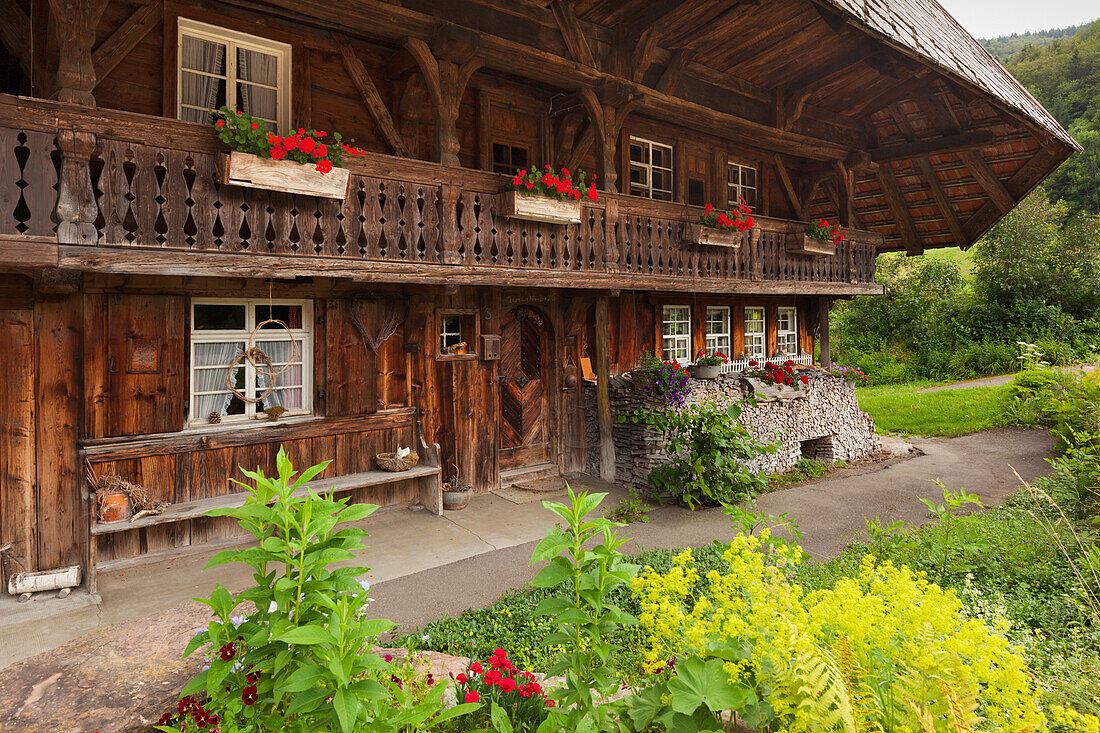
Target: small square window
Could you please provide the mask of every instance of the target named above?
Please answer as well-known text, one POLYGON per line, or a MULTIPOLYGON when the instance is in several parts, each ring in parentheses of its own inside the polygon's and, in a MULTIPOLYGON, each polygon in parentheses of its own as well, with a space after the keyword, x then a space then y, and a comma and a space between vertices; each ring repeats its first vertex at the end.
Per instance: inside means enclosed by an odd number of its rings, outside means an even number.
POLYGON ((756 167, 730 162, 728 166, 727 205, 731 208, 737 208, 743 200, 749 207, 756 207, 758 199, 757 172, 756 167))
POLYGON ((528 147, 502 142, 492 142, 492 170, 497 173, 512 175, 521 170, 528 169, 530 157, 528 147))
POLYGON ((438 313, 438 325, 439 341, 437 358, 442 360, 455 359, 477 358, 477 351, 480 333, 478 321, 478 312, 474 310, 443 310, 438 313))

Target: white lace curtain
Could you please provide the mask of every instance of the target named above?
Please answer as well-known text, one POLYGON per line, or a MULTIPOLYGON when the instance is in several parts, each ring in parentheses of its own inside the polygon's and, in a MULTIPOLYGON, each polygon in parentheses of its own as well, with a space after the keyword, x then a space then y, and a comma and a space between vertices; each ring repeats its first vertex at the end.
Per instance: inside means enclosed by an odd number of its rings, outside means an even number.
POLYGON ((277 94, 273 90, 255 86, 247 82, 254 82, 270 86, 277 86, 278 57, 260 52, 244 49, 237 49, 237 72, 240 107, 241 111, 262 119, 277 120, 277 94))
POLYGON ((205 110, 211 110, 218 105, 219 89, 225 88, 225 63, 226 45, 201 39, 184 36, 180 49, 180 61, 183 71, 181 75, 181 99, 185 105, 202 109, 182 108, 184 118, 191 121, 208 123, 212 121, 212 113, 205 110), (200 71, 205 73, 192 73, 188 70, 200 71))
MULTIPOLYGON (((232 399, 232 393, 225 390, 226 368, 201 369, 197 368, 195 372, 195 389, 197 393, 210 392, 212 394, 196 394, 196 419, 203 419, 214 413, 224 416, 232 399)), ((195 343, 195 367, 223 365, 227 367, 241 351, 243 345, 237 341, 224 343, 195 343)), ((234 381, 240 367, 236 367, 233 373, 234 381)))
MULTIPOLYGON (((302 366, 296 363, 274 378, 277 388, 263 400, 264 408, 280 406, 290 410, 302 409, 302 366)), ((278 371, 294 356, 301 358, 301 343, 298 344, 298 354, 294 355, 294 346, 290 340, 274 342, 265 342, 260 345, 278 371)), ((270 378, 262 374, 258 374, 257 380, 261 395, 271 383, 270 378)))

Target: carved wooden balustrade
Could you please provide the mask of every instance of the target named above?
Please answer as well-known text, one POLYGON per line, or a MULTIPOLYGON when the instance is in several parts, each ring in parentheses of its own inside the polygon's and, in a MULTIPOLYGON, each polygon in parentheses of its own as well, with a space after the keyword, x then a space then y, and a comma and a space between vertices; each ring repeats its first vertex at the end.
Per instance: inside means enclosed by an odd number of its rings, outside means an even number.
POLYGON ((443 271, 456 266, 464 273, 546 271, 546 284, 583 283, 586 276, 599 275, 601 286, 727 290, 731 282, 834 284, 834 292, 874 291, 876 234, 852 232, 831 257, 808 257, 785 252, 785 233, 801 230, 802 224, 760 217, 739 249, 682 243, 682 229, 699 216, 698 208, 604 193, 596 204, 584 205, 581 224, 562 226, 501 217, 501 175, 376 154, 344 161, 352 172, 351 195, 343 201, 219 184, 215 174, 218 141, 211 130, 197 125, 126 113, 81 109, 58 103, 0 96, 0 109, 17 124, 0 128, 0 236, 56 236, 60 245, 139 250, 186 251, 275 256, 289 262, 294 258, 337 260, 353 271, 352 262, 399 266, 393 273, 443 271))

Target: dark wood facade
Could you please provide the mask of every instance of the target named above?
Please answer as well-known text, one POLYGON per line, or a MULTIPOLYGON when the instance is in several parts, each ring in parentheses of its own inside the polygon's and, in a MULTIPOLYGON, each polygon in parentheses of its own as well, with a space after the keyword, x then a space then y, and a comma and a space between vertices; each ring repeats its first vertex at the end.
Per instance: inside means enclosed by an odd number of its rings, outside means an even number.
MULTIPOLYGON (((271 468, 279 444, 301 465, 332 459, 326 479, 374 470, 374 455, 397 446, 438 443, 444 479, 456 473, 484 492, 524 469, 584 469, 583 387, 587 365, 603 377, 630 369, 644 350, 660 352, 663 306, 690 308, 692 353, 704 346, 706 307, 728 307, 730 351, 745 352, 745 308, 764 308, 768 355, 778 347, 778 309, 796 309, 798 350, 810 355, 832 299, 879 292, 873 276, 878 251, 970 244, 1074 149, 1072 140, 945 17, 925 19, 958 53, 938 59, 923 29, 909 46, 892 36, 884 19, 818 0, 659 2, 595 0, 321 3, 284 0, 0 0, 0 198, 0 358, 6 374, 0 404, 0 539, 29 570, 97 560, 101 567, 236 538, 232 525, 199 517, 99 533, 89 503, 88 469, 146 486, 159 500, 196 507, 232 493, 238 466, 271 468), (178 121, 181 24, 197 23, 286 45, 288 125, 339 131, 369 152, 347 162, 351 194, 340 200, 225 185, 217 178, 218 140, 209 125, 178 121), (302 413, 274 422, 204 425, 194 410, 193 302, 275 298, 310 303, 302 413), (585 168, 599 175, 600 199, 584 203, 580 224, 551 225, 503 216, 504 171, 511 162, 585 168), (689 244, 684 235, 707 202, 726 209, 731 170, 750 168, 755 225, 737 248, 689 244), (849 234, 831 257, 790 254, 784 241, 819 215, 844 223, 849 234), (631 144, 639 140, 658 145, 670 159, 660 201, 632 190, 631 144), (452 326, 469 351, 445 355, 440 334, 452 326), (379 345, 367 343, 392 320, 396 331, 379 345)), ((423 484, 395 481, 352 490, 352 499, 390 505, 424 502, 423 484)))

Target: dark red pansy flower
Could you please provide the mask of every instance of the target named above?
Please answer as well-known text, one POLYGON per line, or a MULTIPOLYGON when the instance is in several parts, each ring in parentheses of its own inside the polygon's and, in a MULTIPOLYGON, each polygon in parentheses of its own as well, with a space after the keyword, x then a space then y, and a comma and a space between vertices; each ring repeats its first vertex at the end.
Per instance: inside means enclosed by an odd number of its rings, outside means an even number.
POLYGON ((247 705, 252 705, 256 703, 258 699, 257 689, 255 685, 246 686, 242 691, 242 701, 247 705))

